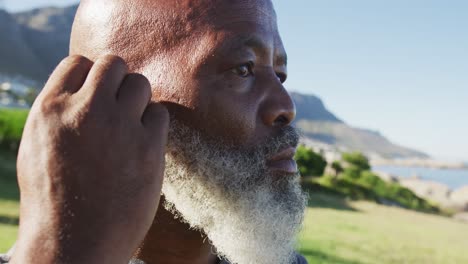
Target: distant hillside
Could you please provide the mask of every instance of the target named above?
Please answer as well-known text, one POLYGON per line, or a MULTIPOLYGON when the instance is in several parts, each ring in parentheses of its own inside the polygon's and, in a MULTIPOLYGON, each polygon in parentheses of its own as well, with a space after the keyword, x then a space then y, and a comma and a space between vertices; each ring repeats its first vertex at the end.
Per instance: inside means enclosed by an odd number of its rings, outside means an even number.
POLYGON ((296 105, 297 113, 296 120, 306 120, 325 121, 332 122, 341 123, 343 122, 339 119, 332 113, 326 109, 321 99, 315 96, 311 95, 303 95, 295 92, 291 92, 291 95, 296 105))
MULTIPOLYGON (((68 54, 69 48, 69 42, 72 25, 77 8, 77 5, 65 8, 43 8, 16 14, 14 16, 19 25, 23 28, 23 36, 26 43, 29 43, 31 48, 38 58, 43 63, 45 72, 48 74, 53 71, 58 62, 68 54)), ((47 75, 42 78, 43 80, 47 79, 47 75)))
POLYGON ((44 68, 44 64, 39 59, 33 50, 31 44, 26 41, 24 36, 25 28, 18 24, 14 17, 8 13, 0 9, 0 73, 12 75, 21 75, 32 79, 39 80, 43 79, 47 74, 44 68))
POLYGON ((10 14, 0 9, 0 73, 15 75, 19 75, 40 82, 44 82, 60 60, 68 54, 69 38, 73 21, 77 6, 63 8, 42 8, 20 13, 10 14))
MULTIPOLYGON (((13 14, 0 10, 0 75, 22 76, 43 83, 48 77, 60 60, 68 54, 70 32, 77 6, 73 6, 65 8, 44 8, 13 14)), ((379 155, 387 158, 414 157, 424 158, 428 156, 420 152, 395 145, 376 132, 350 127, 328 110, 318 97, 310 95, 302 95, 298 93, 291 93, 297 107, 297 117, 296 125, 302 129, 305 135, 312 140, 340 149, 353 150, 359 150, 371 155, 379 155)))
POLYGON ((297 115, 295 123, 298 128, 300 128, 306 137, 320 143, 332 146, 339 149, 350 151, 358 150, 372 156, 380 156, 386 158, 428 158, 427 154, 414 150, 400 146, 394 144, 377 132, 364 129, 351 127, 342 121, 329 111, 325 107, 321 100, 317 97, 312 95, 304 95, 296 93, 291 93, 295 102, 297 110, 297 115))

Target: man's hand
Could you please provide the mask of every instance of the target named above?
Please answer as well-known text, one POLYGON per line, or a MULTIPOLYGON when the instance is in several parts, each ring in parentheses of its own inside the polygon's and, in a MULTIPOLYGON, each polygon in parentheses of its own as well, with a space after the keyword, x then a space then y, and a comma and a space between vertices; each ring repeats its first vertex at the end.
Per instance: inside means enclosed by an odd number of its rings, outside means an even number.
POLYGON ((151 90, 148 80, 140 74, 129 74, 125 62, 119 57, 105 56, 94 63, 84 57, 72 56, 62 61, 54 72, 33 106, 25 128, 18 156, 18 179, 21 191, 21 214, 19 238, 12 262, 17 263, 122 263, 128 261, 150 227, 156 213, 160 196, 164 166, 164 156, 169 119, 165 106, 150 102, 151 90))

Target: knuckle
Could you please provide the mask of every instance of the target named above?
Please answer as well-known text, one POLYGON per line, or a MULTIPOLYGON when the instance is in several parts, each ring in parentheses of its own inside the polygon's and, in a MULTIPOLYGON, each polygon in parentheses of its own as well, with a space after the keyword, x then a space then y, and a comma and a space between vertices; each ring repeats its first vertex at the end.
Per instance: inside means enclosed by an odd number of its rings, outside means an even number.
POLYGON ((149 97, 151 96, 151 86, 149 80, 144 76, 140 74, 132 74, 128 76, 130 77, 132 82, 134 82, 137 87, 144 92, 145 92, 146 96, 149 97))
POLYGON ((87 66, 93 63, 87 58, 83 56, 79 55, 71 55, 62 60, 62 62, 63 64, 73 66, 87 66))
POLYGON ((105 55, 98 59, 98 61, 104 65, 108 65, 110 67, 118 67, 123 69, 128 72, 128 68, 127 64, 124 59, 118 56, 114 55, 108 55, 110 54, 106 55, 105 55))
POLYGON ((37 108, 37 109, 41 115, 47 116, 51 114, 57 114, 62 112, 63 111, 64 103, 62 99, 58 97, 52 96, 46 96, 36 102, 37 108))
POLYGON ((147 78, 144 76, 140 74, 135 73, 131 73, 126 76, 124 81, 121 87, 121 89, 125 90, 125 93, 128 97, 128 95, 133 94, 132 96, 136 96, 135 95, 139 98, 145 99, 148 104, 151 97, 151 86, 147 78))

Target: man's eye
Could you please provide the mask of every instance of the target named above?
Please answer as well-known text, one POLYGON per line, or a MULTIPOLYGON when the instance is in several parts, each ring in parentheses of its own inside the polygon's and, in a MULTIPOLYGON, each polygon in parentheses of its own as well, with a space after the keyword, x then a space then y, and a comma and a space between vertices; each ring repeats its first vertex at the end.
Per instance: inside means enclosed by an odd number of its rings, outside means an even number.
POLYGON ((250 76, 253 75, 253 63, 251 62, 244 64, 236 67, 232 70, 233 72, 234 73, 239 76, 245 78, 250 76))

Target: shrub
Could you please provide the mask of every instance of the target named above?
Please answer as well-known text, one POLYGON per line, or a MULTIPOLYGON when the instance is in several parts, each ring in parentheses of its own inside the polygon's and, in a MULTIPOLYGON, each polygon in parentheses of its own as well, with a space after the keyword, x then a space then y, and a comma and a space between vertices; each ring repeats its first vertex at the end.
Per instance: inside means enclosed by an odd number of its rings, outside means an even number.
POLYGON ((0 148, 7 151, 16 152, 18 149, 24 127, 28 114, 28 110, 8 109, 0 109, 0 148))
MULTIPOLYGON (((346 153, 342 154, 343 160, 349 164, 338 177, 326 175, 315 181, 327 189, 353 199, 362 199, 389 204, 398 205, 410 209, 433 213, 439 213, 440 209, 427 201, 419 197, 410 190, 396 183, 392 183, 384 181, 378 176, 369 170, 370 168, 368 159, 361 153, 356 152, 352 153, 346 153)), ((332 163, 332 167, 336 173, 339 169, 340 162, 332 163)))
POLYGON ((325 168, 327 164, 326 160, 319 154, 314 152, 313 150, 304 146, 299 146, 296 153, 295 157, 296 163, 297 161, 298 168, 302 176, 319 176, 323 175, 325 168))
POLYGON ((362 171, 358 180, 359 183, 367 187, 376 188, 382 187, 386 187, 387 183, 384 181, 379 177, 370 171, 362 171))
POLYGON ((357 168, 361 170, 370 170, 371 167, 370 166, 368 158, 366 156, 359 152, 353 152, 351 153, 343 153, 342 156, 343 161, 344 161, 357 168))
POLYGON ((361 200, 367 200, 378 201, 376 196, 372 189, 357 184, 355 180, 343 174, 341 178, 337 178, 327 175, 326 175, 320 179, 319 183, 330 189, 334 190, 339 193, 343 195, 352 199, 361 200))
POLYGON ((370 171, 360 171, 355 168, 348 168, 338 179, 330 176, 324 176, 319 183, 344 195, 353 199, 361 199, 379 202, 390 202, 401 206, 410 209, 433 213, 438 213, 440 210, 425 200, 419 197, 410 190, 398 184, 386 182, 370 171))
POLYGON ((357 180, 361 175, 361 170, 355 167, 349 167, 345 169, 342 175, 342 177, 347 178, 354 180, 357 180))
POLYGON ((339 161, 333 161, 332 165, 331 163, 331 168, 334 170, 335 174, 336 175, 337 175, 341 174, 344 170, 344 169, 339 161))

